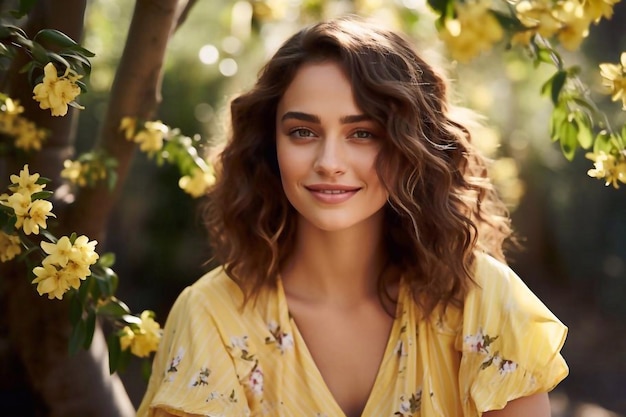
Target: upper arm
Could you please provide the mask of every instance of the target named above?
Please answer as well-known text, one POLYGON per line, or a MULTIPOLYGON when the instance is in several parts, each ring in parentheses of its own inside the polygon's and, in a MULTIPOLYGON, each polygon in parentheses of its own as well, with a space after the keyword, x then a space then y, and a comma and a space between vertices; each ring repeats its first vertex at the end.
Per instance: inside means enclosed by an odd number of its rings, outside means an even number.
POLYGON ((550 417, 551 413, 550 408, 549 398, 547 393, 538 393, 508 402, 503 409, 490 411, 483 413, 483 417, 550 417))

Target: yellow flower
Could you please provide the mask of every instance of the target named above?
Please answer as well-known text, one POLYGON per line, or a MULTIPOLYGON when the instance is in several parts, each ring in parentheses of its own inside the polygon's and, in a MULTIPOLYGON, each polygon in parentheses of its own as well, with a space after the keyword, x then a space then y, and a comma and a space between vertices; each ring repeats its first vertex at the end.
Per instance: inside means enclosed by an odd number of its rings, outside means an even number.
POLYGON ((126 139, 130 141, 131 140, 132 140, 135 134, 137 121, 136 118, 132 117, 124 117, 121 119, 120 126, 120 131, 123 131, 126 139))
POLYGON ((502 39, 504 33, 502 28, 495 17, 489 10, 485 2, 478 1, 461 4, 456 4, 457 14, 457 19, 447 19, 444 27, 440 30, 439 35, 449 49, 452 56, 456 59, 462 62, 467 62, 480 53, 491 49, 492 45, 502 39))
POLYGON ((606 180, 605 184, 606 186, 611 185, 615 188, 619 188, 618 182, 626 183, 626 158, 622 155, 618 160, 614 155, 601 151, 597 153, 587 153, 586 157, 594 162, 594 168, 588 171, 588 175, 595 178, 606 180))
POLYGON ((582 41, 589 33, 590 18, 585 13, 583 4, 576 0, 571 0, 561 3, 560 7, 556 13, 563 24, 557 35, 560 43, 567 49, 572 50, 576 50, 580 45, 582 41))
POLYGON ((81 235, 74 241, 72 254, 70 259, 77 263, 89 266, 95 264, 99 257, 99 256, 95 251, 95 247, 97 244, 97 240, 89 241, 88 236, 81 235))
POLYGON ((122 334, 120 337, 120 343, 123 350, 130 348, 132 354, 139 357, 147 357, 152 352, 156 351, 161 338, 161 329, 159 324, 154 320, 152 312, 146 310, 141 313, 140 320, 135 330, 126 325, 122 330, 122 334))
POLYGON ((32 270, 36 277, 32 282, 33 284, 37 284, 37 290, 40 296, 41 295, 47 294, 49 299, 56 298, 60 300, 70 287, 70 285, 67 279, 67 274, 59 270, 53 264, 46 264, 40 267, 36 267, 32 270))
POLYGON ((522 0, 516 4, 515 8, 516 14, 521 23, 528 28, 532 29, 532 33, 537 33, 544 37, 549 38, 555 35, 563 25, 561 23, 554 14, 554 3, 544 0, 522 0))
POLYGON ((179 187, 195 198, 203 196, 209 187, 215 183, 215 175, 211 172, 206 172, 199 168, 195 168, 193 171, 191 176, 183 176, 179 181, 179 187))
POLYGON ((584 2, 585 14, 593 21, 597 23, 602 17, 609 19, 613 16, 613 6, 621 0, 585 0, 584 2))
POLYGON ((149 121, 144 123, 144 129, 137 133, 134 139, 135 142, 140 144, 140 149, 145 152, 154 152, 162 149, 164 137, 169 132, 169 127, 159 121, 149 121))
POLYGON ((77 184, 82 187, 86 185, 86 180, 85 175, 86 167, 79 161, 65 160, 63 164, 64 168, 60 174, 61 177, 66 179, 75 184, 77 184))
POLYGON ((122 329, 122 333, 120 336, 120 342, 121 348, 122 350, 126 350, 131 346, 133 339, 134 341, 135 334, 132 329, 128 326, 126 326, 122 329))
POLYGON ((11 134, 15 137, 15 146, 26 151, 33 150, 41 150, 43 141, 47 138, 47 132, 43 129, 38 129, 35 123, 19 116, 15 121, 11 134))
POLYGON ((13 259, 22 252, 20 241, 19 237, 15 235, 10 235, 0 231, 0 262, 6 262, 13 259))
POLYGON ((16 223, 16 227, 21 227, 24 217, 28 216, 28 211, 31 205, 30 195, 26 195, 21 193, 14 193, 7 198, 6 203, 3 204, 13 209, 18 219, 18 223, 16 223))
MULTIPOLYGON (((40 228, 46 229, 47 227, 46 221, 48 217, 56 217, 51 212, 53 206, 49 201, 40 199, 31 203, 28 211, 28 215, 23 217, 23 225, 21 225, 25 234, 27 235, 34 234, 39 234, 40 228)), ((18 226, 16 221, 16 228, 18 226)))
POLYGON ((612 97, 611 97, 613 101, 622 100, 622 109, 626 111, 626 52, 622 52, 620 59, 620 64, 616 64, 606 63, 600 64, 600 70, 602 78, 602 83, 612 97))
POLYGON ((95 263, 99 257, 95 250, 96 241, 89 241, 85 235, 76 238, 73 244, 67 236, 63 236, 55 243, 41 242, 41 246, 44 252, 48 254, 42 263, 44 265, 51 264, 64 269, 69 274, 77 279, 84 279, 91 274, 89 267, 95 263))
POLYGON ((64 116, 68 110, 68 103, 71 103, 81 92, 80 88, 75 82, 81 78, 67 67, 63 76, 59 77, 56 67, 50 61, 44 68, 44 77, 42 82, 34 87, 33 91, 34 95, 33 98, 38 101, 41 109, 50 109, 52 116, 64 116))
POLYGON ((28 165, 26 163, 18 175, 11 175, 10 179, 12 183, 12 186, 17 186, 16 193, 23 194, 29 197, 34 193, 42 191, 46 184, 36 184, 40 177, 39 173, 30 174, 28 165))
POLYGON ((4 103, 0 108, 1 111, 6 113, 7 114, 12 115, 16 115, 21 114, 24 110, 23 106, 20 105, 19 100, 12 100, 11 98, 7 98, 4 103))
POLYGON ((70 240, 67 236, 63 236, 55 243, 51 243, 42 241, 40 245, 43 250, 48 256, 43 260, 43 264, 54 264, 62 267, 66 266, 69 260, 70 256, 72 252, 73 246, 70 240))

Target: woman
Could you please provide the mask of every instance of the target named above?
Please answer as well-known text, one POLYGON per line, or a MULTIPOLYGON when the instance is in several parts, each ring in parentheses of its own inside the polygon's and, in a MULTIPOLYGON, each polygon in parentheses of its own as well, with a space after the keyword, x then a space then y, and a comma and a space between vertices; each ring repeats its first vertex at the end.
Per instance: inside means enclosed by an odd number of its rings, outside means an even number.
POLYGON ((560 352, 567 330, 505 264, 501 245, 510 233, 508 216, 489 183, 484 163, 470 143, 470 134, 461 121, 450 118, 444 80, 418 56, 402 36, 352 18, 342 18, 306 28, 289 39, 268 62, 252 90, 232 101, 232 136, 221 156, 219 181, 209 195, 207 218, 216 258, 222 265, 185 290, 172 308, 139 416, 390 416, 550 416, 547 392, 568 374, 560 352))

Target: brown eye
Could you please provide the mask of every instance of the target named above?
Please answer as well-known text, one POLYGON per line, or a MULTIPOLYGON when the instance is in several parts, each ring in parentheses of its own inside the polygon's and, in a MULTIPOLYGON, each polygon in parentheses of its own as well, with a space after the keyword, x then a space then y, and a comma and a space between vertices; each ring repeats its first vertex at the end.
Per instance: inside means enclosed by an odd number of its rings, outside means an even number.
POLYGON ((363 140, 370 139, 374 139, 375 137, 371 132, 364 130, 356 130, 352 135, 354 138, 363 140))
POLYGON ((298 128, 290 131, 289 134, 291 137, 298 138, 308 138, 313 137, 315 136, 313 132, 311 130, 303 128, 298 128))

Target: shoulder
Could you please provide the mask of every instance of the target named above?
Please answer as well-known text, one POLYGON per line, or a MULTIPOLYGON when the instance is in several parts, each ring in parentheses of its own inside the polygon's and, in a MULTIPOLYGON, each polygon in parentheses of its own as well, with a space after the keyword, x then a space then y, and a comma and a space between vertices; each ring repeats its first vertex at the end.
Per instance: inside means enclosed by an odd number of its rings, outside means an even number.
POLYGON ((200 314, 204 316, 207 314, 212 315, 216 312, 223 314, 230 310, 233 314, 242 306, 243 300, 243 294, 239 286, 227 275, 222 266, 219 266, 204 275, 191 285, 185 288, 178 297, 171 310, 170 315, 196 315, 200 314))

